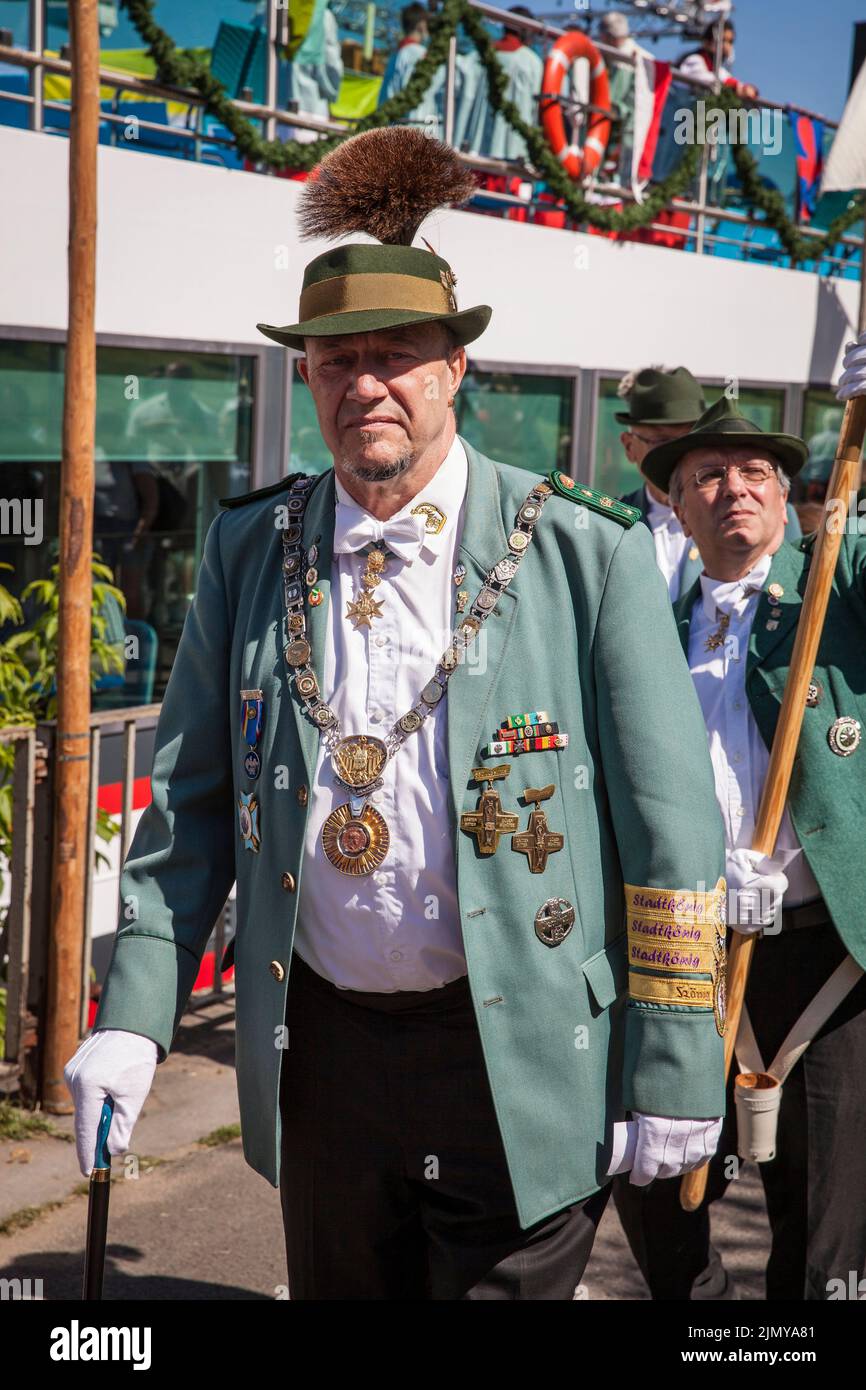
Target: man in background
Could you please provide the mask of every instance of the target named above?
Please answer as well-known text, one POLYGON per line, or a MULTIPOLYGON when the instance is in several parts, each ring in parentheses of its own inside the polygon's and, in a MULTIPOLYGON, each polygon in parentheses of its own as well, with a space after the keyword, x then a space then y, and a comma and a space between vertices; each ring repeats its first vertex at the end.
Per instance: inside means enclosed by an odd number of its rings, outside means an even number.
MULTIPOLYGON (((408 84, 418 63, 425 57, 429 38, 428 11, 422 3, 411 3, 401 10, 403 37, 388 62, 381 86, 378 105, 382 106, 389 98, 403 91, 408 84)), ((426 133, 442 138, 442 96, 445 78, 445 69, 442 65, 437 71, 418 105, 400 120, 400 124, 418 125, 424 128, 426 133)))

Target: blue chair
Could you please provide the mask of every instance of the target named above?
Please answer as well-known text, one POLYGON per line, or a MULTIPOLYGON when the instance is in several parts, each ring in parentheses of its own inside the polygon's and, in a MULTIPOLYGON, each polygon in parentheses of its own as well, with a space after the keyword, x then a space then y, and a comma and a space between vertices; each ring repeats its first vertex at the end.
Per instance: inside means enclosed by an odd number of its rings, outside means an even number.
POLYGON ((233 139, 227 128, 215 118, 205 115, 203 122, 202 142, 200 146, 200 162, 213 164, 232 169, 243 169, 244 159, 233 145, 227 145, 208 142, 208 137, 218 136, 233 139))
POLYGON ((175 158, 191 159, 194 152, 194 141, 177 134, 169 125, 167 103, 158 101, 120 100, 115 103, 104 103, 104 108, 112 111, 123 118, 136 118, 141 121, 149 121, 166 126, 165 130, 153 130, 139 126, 136 139, 125 138, 124 124, 117 122, 107 122, 112 128, 110 142, 118 147, 124 147, 175 158))
POLYGON ((260 28, 221 21, 212 48, 210 68, 212 73, 223 84, 229 97, 240 98, 244 87, 251 88, 253 101, 260 103, 264 102, 267 53, 267 39, 264 31, 260 28))
POLYGON ((128 657, 126 664, 126 679, 123 693, 122 702, 126 707, 130 707, 152 703, 159 641, 156 629, 149 623, 139 620, 125 620, 126 635, 138 638, 138 654, 136 658, 128 657))

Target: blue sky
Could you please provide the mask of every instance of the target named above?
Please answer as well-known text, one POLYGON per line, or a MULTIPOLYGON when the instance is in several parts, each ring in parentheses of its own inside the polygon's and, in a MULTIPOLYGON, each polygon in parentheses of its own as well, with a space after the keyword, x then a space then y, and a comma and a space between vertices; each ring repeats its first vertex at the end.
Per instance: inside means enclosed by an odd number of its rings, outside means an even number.
MULTIPOLYGON (((837 120, 844 106, 849 79, 854 22, 866 22, 866 0, 738 0, 733 13, 736 31, 734 74, 757 85, 762 96, 781 105, 789 102, 837 120)), ((523 0, 532 10, 553 14, 571 15, 577 7, 572 0, 523 0)), ((680 40, 659 43, 653 50, 662 58, 674 57, 685 47, 680 40)), ((600 0, 591 0, 591 11, 600 14, 607 8, 618 8, 615 1, 608 7, 600 0)))

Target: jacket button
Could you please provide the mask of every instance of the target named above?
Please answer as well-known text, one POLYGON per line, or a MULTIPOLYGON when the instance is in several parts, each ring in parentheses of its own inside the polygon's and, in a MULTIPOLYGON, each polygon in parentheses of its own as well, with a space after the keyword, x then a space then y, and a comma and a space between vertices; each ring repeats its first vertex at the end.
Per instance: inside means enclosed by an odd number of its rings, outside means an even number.
POLYGON ((303 807, 307 805, 308 799, 308 790, 307 786, 302 784, 296 792, 298 804, 303 807))
POLYGON ((296 884, 295 879, 291 873, 287 871, 281 875, 281 884, 284 890, 291 892, 295 891, 296 884))
POLYGON ((283 980, 285 973, 283 966, 279 961, 274 960, 269 964, 269 969, 275 979, 279 982, 283 980))

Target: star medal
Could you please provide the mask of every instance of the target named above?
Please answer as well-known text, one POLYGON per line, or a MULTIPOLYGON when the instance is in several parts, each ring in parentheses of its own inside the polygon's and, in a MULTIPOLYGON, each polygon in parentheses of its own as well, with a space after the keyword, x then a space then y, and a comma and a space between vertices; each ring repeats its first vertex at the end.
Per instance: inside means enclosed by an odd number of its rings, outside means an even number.
POLYGON ((259 820, 259 804, 255 794, 241 792, 238 801, 239 825, 245 849, 258 852, 261 844, 259 820))
POLYGON ((248 746, 243 758, 244 771, 250 779, 257 779, 261 770, 261 761, 257 746, 261 733, 263 718, 263 692, 258 689, 241 691, 242 708, 241 721, 241 738, 248 746))
POLYGON ((361 592, 354 601, 348 601, 346 616, 352 620, 355 630, 371 626, 374 619, 381 616, 382 601, 374 599, 372 591, 379 584, 387 563, 387 557, 384 551, 374 546, 368 554, 365 572, 361 577, 361 592))
POLYGON ((731 617, 730 613, 724 613, 720 615, 720 620, 717 629, 708 636, 705 643, 705 650, 710 651, 714 651, 723 645, 730 625, 731 617))

